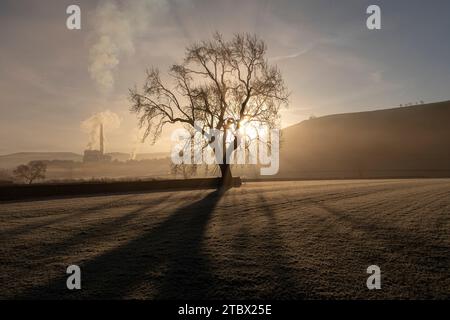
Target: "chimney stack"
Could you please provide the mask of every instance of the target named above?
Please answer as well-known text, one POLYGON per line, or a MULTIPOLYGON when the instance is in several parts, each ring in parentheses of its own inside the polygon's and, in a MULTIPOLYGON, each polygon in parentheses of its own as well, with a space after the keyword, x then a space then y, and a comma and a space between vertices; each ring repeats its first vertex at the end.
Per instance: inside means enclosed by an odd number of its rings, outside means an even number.
POLYGON ((100 127, 100 153, 103 154, 104 154, 104 144, 103 129, 103 125, 101 122, 100 127))

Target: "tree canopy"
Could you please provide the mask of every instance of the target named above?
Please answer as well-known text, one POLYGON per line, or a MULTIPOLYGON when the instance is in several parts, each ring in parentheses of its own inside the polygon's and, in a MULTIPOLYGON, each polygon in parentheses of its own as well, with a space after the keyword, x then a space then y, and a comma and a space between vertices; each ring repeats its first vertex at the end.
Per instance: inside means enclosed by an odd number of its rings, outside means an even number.
POLYGON ((150 136, 153 143, 159 138, 165 125, 178 123, 194 127, 196 123, 202 123, 203 128, 195 128, 200 131, 209 128, 219 130, 225 130, 232 124, 235 129, 239 129, 242 124, 256 122, 275 129, 279 124, 279 111, 282 106, 287 105, 289 94, 279 69, 269 63, 266 57, 267 47, 263 40, 254 35, 244 34, 237 34, 229 41, 225 40, 221 34, 215 33, 211 40, 194 43, 186 49, 185 57, 182 63, 172 65, 164 82, 159 70, 155 68, 148 70, 145 82, 141 90, 135 88, 130 90, 131 111, 138 115, 140 126, 145 129, 144 139, 150 136))

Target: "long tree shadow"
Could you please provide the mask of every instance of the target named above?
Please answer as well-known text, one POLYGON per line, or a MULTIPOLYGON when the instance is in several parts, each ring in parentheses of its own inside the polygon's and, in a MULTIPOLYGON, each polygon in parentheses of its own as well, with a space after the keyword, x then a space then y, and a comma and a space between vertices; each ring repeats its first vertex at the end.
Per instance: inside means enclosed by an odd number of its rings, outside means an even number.
POLYGON ((206 228, 211 215, 222 195, 218 190, 197 201, 178 209, 164 221, 135 239, 122 246, 116 248, 80 265, 82 273, 82 290, 72 292, 66 289, 66 274, 50 282, 47 286, 35 287, 16 298, 83 298, 114 299, 125 298, 138 292, 139 297, 164 299, 169 298, 181 298, 185 299, 206 298, 211 287, 212 277, 208 259, 202 250, 202 244, 206 228))
POLYGON ((232 258, 230 264, 230 272, 233 276, 227 278, 228 289, 226 298, 232 299, 237 297, 245 299, 303 299, 307 297, 306 291, 308 287, 304 278, 296 268, 297 258, 290 251, 283 238, 285 230, 280 227, 277 215, 279 213, 278 208, 268 201, 263 193, 256 194, 258 207, 246 212, 242 222, 232 240, 232 258))
POLYGON ((293 258, 289 256, 288 249, 284 244, 282 239, 283 233, 279 228, 274 211, 270 204, 262 194, 258 194, 258 199, 265 216, 268 221, 267 233, 265 238, 266 242, 265 247, 269 255, 268 259, 265 263, 266 267, 270 269, 275 285, 272 289, 271 298, 292 299, 303 299, 307 297, 303 280, 293 266, 292 262, 293 258))
POLYGON ((166 203, 169 207, 172 194, 170 194, 161 198, 150 200, 146 204, 117 217, 109 220, 100 220, 88 226, 83 227, 82 229, 66 238, 33 249, 34 251, 43 256, 56 256, 65 252, 71 252, 81 245, 88 245, 94 241, 101 242, 110 234, 119 230, 125 226, 129 222, 138 217, 142 212, 156 208, 160 210, 164 208, 164 206, 160 207, 156 207, 158 203, 166 203))
POLYGON ((94 206, 91 206, 84 209, 77 209, 75 213, 64 213, 54 218, 53 217, 47 220, 34 223, 29 223, 18 227, 12 228, 3 232, 0 237, 3 238, 10 238, 22 235, 36 230, 45 227, 59 223, 65 222, 70 219, 79 219, 87 215, 93 214, 95 211, 99 211, 112 206, 120 204, 120 203, 125 200, 131 199, 135 196, 128 195, 111 201, 106 201, 94 206))
POLYGON ((390 271, 389 276, 398 283, 406 281, 406 285, 415 284, 410 287, 411 292, 416 291, 421 297, 429 299, 448 298, 448 292, 441 289, 448 287, 450 257, 448 253, 450 249, 446 243, 430 234, 425 236, 414 232, 408 232, 396 226, 386 224, 381 221, 371 221, 366 217, 347 213, 322 203, 316 203, 317 206, 326 212, 337 217, 337 222, 349 225, 354 229, 364 233, 364 242, 352 245, 360 247, 359 253, 362 260, 374 261, 385 266, 390 271), (415 272, 411 273, 405 278, 405 270, 413 266, 415 272), (366 243, 370 244, 375 248, 367 247, 366 243))

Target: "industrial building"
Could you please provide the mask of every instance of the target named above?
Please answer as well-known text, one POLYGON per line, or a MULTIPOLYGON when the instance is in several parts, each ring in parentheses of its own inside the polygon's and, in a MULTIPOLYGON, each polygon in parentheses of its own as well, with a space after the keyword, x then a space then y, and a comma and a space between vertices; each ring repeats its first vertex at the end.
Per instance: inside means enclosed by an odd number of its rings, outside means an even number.
POLYGON ((99 137, 99 150, 86 150, 84 151, 83 162, 109 162, 112 160, 111 156, 107 155, 104 154, 104 139, 103 128, 103 124, 100 124, 99 137))

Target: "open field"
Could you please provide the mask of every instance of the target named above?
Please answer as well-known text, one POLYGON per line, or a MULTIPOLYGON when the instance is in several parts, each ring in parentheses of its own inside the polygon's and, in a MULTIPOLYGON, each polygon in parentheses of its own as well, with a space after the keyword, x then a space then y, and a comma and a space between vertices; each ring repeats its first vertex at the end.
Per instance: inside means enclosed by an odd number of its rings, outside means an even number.
POLYGON ((222 195, 212 190, 202 190, 66 199, 0 204, 0 298, 151 298, 209 298, 274 298, 278 299, 355 298, 450 298, 450 179, 430 180, 375 180, 247 183, 222 195), (66 289, 66 266, 77 263, 82 269, 82 290, 74 292, 66 289), (370 291, 366 288, 366 267, 374 264, 380 266, 382 273, 382 290, 370 291))

